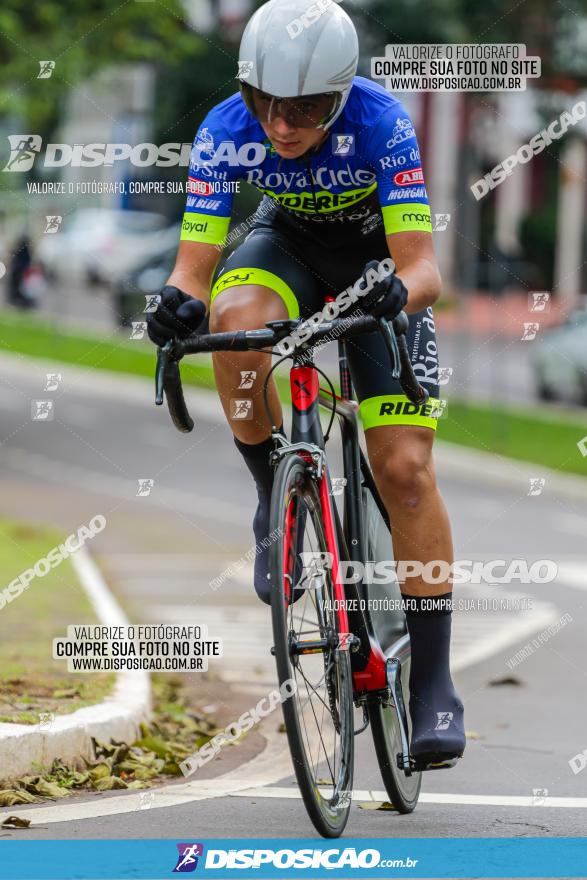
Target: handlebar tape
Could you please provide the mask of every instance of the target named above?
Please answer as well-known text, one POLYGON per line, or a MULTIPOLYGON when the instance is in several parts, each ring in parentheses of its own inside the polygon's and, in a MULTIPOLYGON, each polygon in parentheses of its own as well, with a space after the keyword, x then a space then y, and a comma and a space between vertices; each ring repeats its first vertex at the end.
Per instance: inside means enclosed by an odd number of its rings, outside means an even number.
POLYGON ((164 377, 164 389, 170 415, 175 426, 181 432, 188 433, 192 431, 194 426, 194 422, 188 411, 184 396, 181 382, 179 366, 176 361, 169 361, 166 366, 164 377))

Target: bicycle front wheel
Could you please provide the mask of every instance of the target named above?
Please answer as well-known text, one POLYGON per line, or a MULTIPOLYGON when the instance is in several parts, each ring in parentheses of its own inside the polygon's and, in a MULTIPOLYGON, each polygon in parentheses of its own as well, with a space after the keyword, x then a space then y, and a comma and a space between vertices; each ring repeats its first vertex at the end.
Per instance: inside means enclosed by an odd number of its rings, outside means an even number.
POLYGON ((271 534, 279 536, 270 548, 271 602, 275 657, 283 701, 282 710, 296 777, 308 814, 317 831, 324 837, 338 837, 344 829, 350 809, 352 792, 354 748, 352 682, 348 642, 339 640, 338 616, 335 610, 332 571, 328 564, 329 554, 333 550, 327 544, 318 489, 300 456, 292 455, 282 459, 275 476, 271 507, 271 534))

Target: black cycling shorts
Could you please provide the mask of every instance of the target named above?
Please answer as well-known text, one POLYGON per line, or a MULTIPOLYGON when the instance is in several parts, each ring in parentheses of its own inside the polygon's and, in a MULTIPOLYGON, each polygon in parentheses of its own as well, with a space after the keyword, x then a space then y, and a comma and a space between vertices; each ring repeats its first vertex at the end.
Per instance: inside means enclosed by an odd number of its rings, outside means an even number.
MULTIPOLYGON (((384 233, 370 235, 358 240, 352 248, 327 248, 307 238, 299 239, 274 226, 260 222, 219 267, 211 294, 211 303, 226 291, 240 285, 258 284, 272 289, 282 298, 290 317, 309 317, 323 308, 326 295, 335 296, 355 282, 361 275, 368 261, 389 258, 389 253, 384 233)), ((430 393, 429 403, 420 406, 410 403, 398 382, 392 377, 389 356, 383 340, 378 332, 348 339, 347 346, 350 370, 357 395, 364 429, 384 425, 417 425, 435 429, 441 410, 438 389, 438 361, 433 312, 430 308, 409 316, 408 346, 416 375, 430 393)))

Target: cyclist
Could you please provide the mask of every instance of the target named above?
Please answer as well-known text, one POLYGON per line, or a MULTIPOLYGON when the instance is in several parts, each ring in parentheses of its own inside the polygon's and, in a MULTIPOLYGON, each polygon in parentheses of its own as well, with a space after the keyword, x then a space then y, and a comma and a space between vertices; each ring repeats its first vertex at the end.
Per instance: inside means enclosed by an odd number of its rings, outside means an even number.
MULTIPOLYGON (((270 320, 310 316, 323 307, 325 293, 335 295, 358 279, 368 261, 393 258, 397 270, 362 299, 361 309, 392 318, 403 308, 410 318, 408 341, 416 375, 436 400, 438 362, 432 308, 442 289, 431 236, 430 211, 413 123, 401 103, 377 84, 356 75, 359 42, 351 20, 338 4, 308 0, 270 0, 256 11, 245 28, 239 52, 239 92, 211 109, 195 136, 189 171, 187 204, 175 268, 162 292, 160 306, 149 319, 149 335, 156 344, 200 329, 210 303, 209 324, 211 332, 256 329, 270 320), (229 226, 234 182, 243 180, 256 186, 264 195, 243 242, 217 267, 229 226)), ((370 462, 392 524, 395 558, 401 560, 452 562, 451 532, 445 508, 436 486, 432 454, 436 415, 431 405, 411 405, 391 375, 388 356, 380 335, 374 332, 349 341, 349 362, 359 402, 370 462)), ((465 745, 463 707, 451 680, 449 661, 451 622, 450 583, 431 585, 414 576, 403 586, 412 651, 411 682, 412 754, 432 764, 462 754, 465 745), (436 608, 422 599, 437 597, 436 608)), ((217 387, 238 448, 257 486, 258 504, 253 524, 257 544, 267 537, 272 474, 268 459, 272 444, 260 392, 271 363, 268 353, 215 353, 213 360, 217 387), (242 388, 241 376, 256 375, 251 389, 242 388), (247 399, 246 413, 234 406, 247 399)), ((256 558, 254 586, 262 600, 269 603, 266 551, 256 558)), ((273 424, 282 423, 281 406, 273 383, 269 395, 273 424)))

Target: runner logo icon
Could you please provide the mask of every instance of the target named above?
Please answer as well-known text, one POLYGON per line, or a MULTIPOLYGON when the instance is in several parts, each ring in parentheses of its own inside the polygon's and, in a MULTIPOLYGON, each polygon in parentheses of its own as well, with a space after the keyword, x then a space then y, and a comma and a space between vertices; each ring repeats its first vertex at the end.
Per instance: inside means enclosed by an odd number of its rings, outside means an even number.
POLYGON ((194 872, 198 864, 198 858, 203 856, 204 848, 202 843, 178 843, 177 846, 179 853, 177 863, 172 872, 176 873, 194 872))
POLYGON ((448 729, 453 718, 453 712, 437 712, 437 723, 435 729, 438 730, 444 730, 448 729))
POLYGON ((19 172, 25 172, 31 170, 35 159, 41 148, 42 144, 42 138, 38 135, 8 135, 8 139, 10 143, 11 153, 10 157, 2 171, 19 172))

